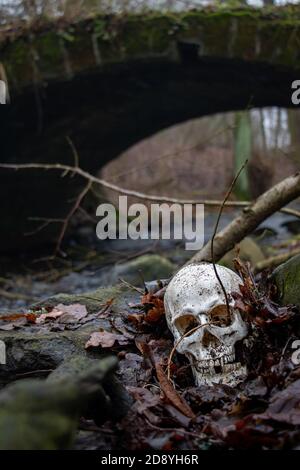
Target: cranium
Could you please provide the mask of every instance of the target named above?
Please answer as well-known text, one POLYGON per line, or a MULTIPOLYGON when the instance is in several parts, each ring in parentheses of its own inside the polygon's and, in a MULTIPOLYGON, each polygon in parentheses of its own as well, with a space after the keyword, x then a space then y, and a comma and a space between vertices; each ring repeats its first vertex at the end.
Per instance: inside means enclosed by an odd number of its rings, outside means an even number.
POLYGON ((212 264, 203 263, 189 265, 181 269, 173 278, 167 288, 165 295, 165 308, 168 325, 174 336, 176 350, 189 358, 195 379, 196 385, 222 383, 234 386, 246 377, 246 368, 236 361, 235 347, 236 342, 246 337, 247 333, 247 327, 238 310, 234 308, 234 301, 231 295, 232 291, 239 292, 239 287, 242 283, 241 277, 226 267, 216 266, 217 271, 228 297, 229 313, 226 305, 226 301, 223 291, 217 278, 212 264))

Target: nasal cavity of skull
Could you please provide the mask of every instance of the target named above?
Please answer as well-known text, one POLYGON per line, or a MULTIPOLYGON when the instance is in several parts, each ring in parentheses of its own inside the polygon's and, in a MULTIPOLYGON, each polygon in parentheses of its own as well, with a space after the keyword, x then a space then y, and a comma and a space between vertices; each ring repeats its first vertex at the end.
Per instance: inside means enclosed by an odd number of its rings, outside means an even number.
POLYGON ((210 323, 215 324, 213 325, 224 327, 229 326, 232 322, 231 313, 230 309, 229 312, 226 305, 219 305, 210 310, 208 317, 209 317, 209 319, 210 323))
MULTIPOLYGON (((203 347, 207 348, 210 347, 215 348, 221 344, 218 338, 217 338, 212 334, 206 330, 204 333, 202 340, 202 343, 203 347)), ((216 355, 215 354, 214 350, 213 352, 212 350, 212 356, 216 355)))
POLYGON ((186 314, 179 317, 175 320, 175 326, 182 337, 183 335, 188 336, 194 332, 194 329, 200 325, 199 322, 196 317, 191 314, 186 314))

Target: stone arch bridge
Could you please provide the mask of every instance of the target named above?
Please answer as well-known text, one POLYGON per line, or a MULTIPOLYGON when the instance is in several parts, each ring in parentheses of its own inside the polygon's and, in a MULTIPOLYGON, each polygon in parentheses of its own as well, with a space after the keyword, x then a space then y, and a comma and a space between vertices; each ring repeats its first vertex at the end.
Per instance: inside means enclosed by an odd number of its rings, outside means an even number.
MULTIPOLYGON (((11 103, 0 107, 0 158, 2 162, 72 162, 72 155, 65 136, 70 136, 77 149, 82 167, 93 172, 137 142, 164 128, 197 117, 221 111, 245 109, 252 106, 291 106, 291 82, 300 78, 300 6, 287 6, 271 10, 243 8, 235 9, 221 8, 175 13, 149 13, 144 15, 98 16, 71 24, 65 23, 62 19, 35 25, 29 31, 21 27, 2 32, 0 38, 0 57, 2 78, 7 79, 11 103)), ((53 174, 42 175, 35 171, 13 173, 9 170, 0 170, 0 191, 2 216, 1 235, 5 247, 16 248, 43 242, 55 235, 55 228, 32 237, 22 236, 33 227, 28 217, 58 217, 67 211, 70 195, 77 191, 82 181, 63 179, 53 174)))

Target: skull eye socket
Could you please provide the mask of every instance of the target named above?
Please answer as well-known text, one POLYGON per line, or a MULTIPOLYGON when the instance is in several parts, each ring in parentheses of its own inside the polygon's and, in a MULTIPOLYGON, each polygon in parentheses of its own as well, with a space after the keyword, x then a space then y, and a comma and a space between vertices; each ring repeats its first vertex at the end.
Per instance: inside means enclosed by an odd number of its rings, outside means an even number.
POLYGON ((231 314, 230 310, 229 313, 226 305, 218 305, 209 312, 209 316, 210 322, 217 326, 226 327, 224 326, 229 326, 232 322, 231 314))
POLYGON ((188 336, 193 333, 192 331, 194 327, 195 329, 199 324, 198 320, 192 315, 187 314, 181 316, 176 319, 174 323, 181 336, 184 335, 188 336))

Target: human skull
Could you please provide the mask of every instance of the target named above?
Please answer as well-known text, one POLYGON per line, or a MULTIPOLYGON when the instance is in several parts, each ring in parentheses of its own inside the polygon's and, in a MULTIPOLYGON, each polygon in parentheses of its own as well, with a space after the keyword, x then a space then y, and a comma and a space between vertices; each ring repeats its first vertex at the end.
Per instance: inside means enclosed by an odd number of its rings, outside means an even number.
POLYGON ((238 310, 234 308, 234 301, 231 295, 232 292, 239 292, 239 287, 242 283, 241 277, 226 267, 216 266, 217 271, 228 297, 229 313, 226 304, 226 300, 220 284, 217 278, 212 264, 203 263, 201 264, 192 264, 182 268, 173 278, 167 287, 164 299, 167 323, 173 335, 177 351, 187 356, 190 361, 194 376, 196 385, 222 383, 234 386, 246 377, 246 367, 242 366, 240 362, 236 362, 235 349, 236 342, 246 337, 247 333, 247 327, 238 310))

